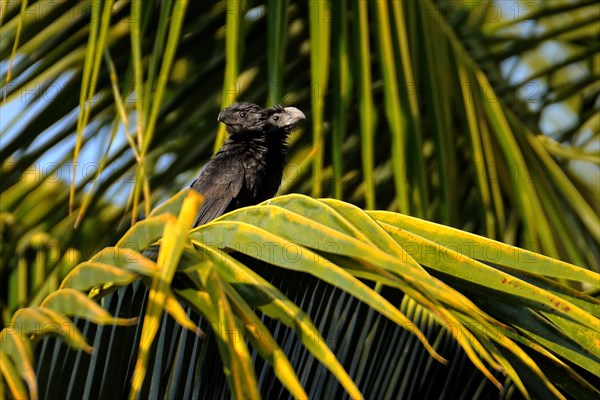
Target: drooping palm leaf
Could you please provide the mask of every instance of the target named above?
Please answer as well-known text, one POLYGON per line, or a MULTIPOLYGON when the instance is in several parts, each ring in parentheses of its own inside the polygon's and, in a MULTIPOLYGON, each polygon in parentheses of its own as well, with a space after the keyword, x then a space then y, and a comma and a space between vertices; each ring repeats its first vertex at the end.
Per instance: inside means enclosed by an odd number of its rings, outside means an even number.
MULTIPOLYGON (((527 268, 528 263, 544 265, 543 274, 578 281, 598 288, 599 274, 553 259, 449 228, 393 213, 372 212, 372 217, 358 208, 336 200, 318 201, 298 194, 276 198, 261 205, 235 211, 187 233, 186 221, 193 221, 193 197, 188 196, 177 223, 169 212, 182 203, 175 198, 146 220, 134 225, 115 248, 106 250, 75 268, 61 284, 62 290, 48 296, 41 306, 52 304, 63 314, 87 316, 85 312, 74 312, 72 298, 54 300, 58 293, 77 293, 95 288, 104 294, 109 287, 131 283, 132 273, 141 277, 150 290, 145 311, 141 311, 142 328, 136 361, 123 371, 134 376, 133 394, 149 390, 164 394, 171 379, 160 373, 144 381, 144 375, 158 359, 150 349, 175 332, 165 319, 159 327, 163 309, 181 326, 199 333, 174 296, 207 319, 210 325, 199 325, 215 335, 159 353, 177 372, 184 368, 172 358, 201 344, 206 349, 206 340, 216 340, 230 389, 237 398, 251 390, 267 395, 265 386, 258 383, 247 348, 241 356, 247 340, 274 369, 286 364, 288 373, 278 370, 279 381, 297 397, 314 390, 325 393, 314 372, 307 372, 311 379, 298 381, 289 366, 298 351, 311 355, 331 372, 351 397, 370 392, 372 382, 360 389, 360 383, 370 366, 350 355, 354 349, 335 343, 337 357, 332 353, 320 327, 284 294, 260 275, 271 276, 269 269, 289 270, 293 276, 313 275, 294 290, 310 297, 314 287, 325 283, 369 306, 362 312, 352 313, 340 320, 328 313, 320 315, 334 325, 349 317, 360 328, 376 315, 415 336, 435 363, 445 361, 418 326, 390 301, 402 292, 438 329, 448 332, 478 369, 499 387, 503 387, 491 370, 505 372, 525 396, 547 392, 562 398, 561 390, 573 396, 594 393, 594 380, 600 377, 599 321, 600 302, 594 298, 555 283, 551 284, 527 268), (145 248, 157 240, 163 231, 161 254, 178 254, 168 250, 178 242, 182 258, 174 269, 164 267, 167 259, 159 255, 158 266, 132 248, 145 248), (577 382, 569 385, 550 380, 537 362, 556 363, 577 382), (299 342, 288 348, 284 338, 293 331, 299 342), (275 335, 276 345, 257 341, 264 335, 275 335), (172 288, 174 273, 188 278, 172 288), (144 333, 148 326, 158 334, 158 342, 144 333), (277 333, 285 326, 292 330, 283 337, 277 333), (459 242, 447 242, 448 237, 456 237, 459 242), (260 320, 280 323, 263 325, 260 320), (177 224, 183 231, 171 232, 177 224), (493 255, 480 249, 494 249, 493 255), (516 373, 526 368, 529 374, 516 373)), ((381 354, 376 348, 385 343, 381 332, 373 332, 367 341, 355 339, 350 346, 366 346, 363 356, 379 364, 394 347, 381 354)), ((196 359, 188 367, 199 368, 207 354, 196 359)), ((92 304, 80 303, 78 309, 93 309, 92 304)), ((347 300, 336 303, 330 307, 344 307, 347 300)), ((10 329, 18 326, 18 312, 10 329)), ((129 384, 116 391, 129 392, 129 384)), ((374 376, 384 380, 387 375, 379 373, 374 376)), ((208 390, 201 385, 196 390, 208 390)))

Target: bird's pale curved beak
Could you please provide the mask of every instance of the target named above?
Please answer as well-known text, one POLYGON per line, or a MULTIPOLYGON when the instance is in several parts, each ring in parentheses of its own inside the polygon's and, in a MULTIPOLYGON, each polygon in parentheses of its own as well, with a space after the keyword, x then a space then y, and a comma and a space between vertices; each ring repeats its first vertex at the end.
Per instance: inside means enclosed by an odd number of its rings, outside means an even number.
POLYGON ((297 108, 293 107, 285 107, 284 110, 286 116, 285 117, 285 125, 291 125, 301 120, 306 119, 304 113, 297 108))
POLYGON ((218 113, 217 121, 219 122, 223 122, 224 118, 224 111, 226 110, 221 110, 219 114, 218 113))

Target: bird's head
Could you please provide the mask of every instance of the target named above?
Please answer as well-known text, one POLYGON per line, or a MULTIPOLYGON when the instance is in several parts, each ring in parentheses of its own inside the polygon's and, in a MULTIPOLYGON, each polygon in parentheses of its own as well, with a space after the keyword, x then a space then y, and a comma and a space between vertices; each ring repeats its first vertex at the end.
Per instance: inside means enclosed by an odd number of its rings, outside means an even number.
POLYGON ((289 133, 294 128, 296 123, 306 118, 303 112, 294 107, 289 107, 275 106, 265 110, 267 115, 267 129, 270 131, 276 130, 278 131, 283 130, 284 133, 289 133))
POLYGON ((276 131, 286 133, 291 132, 297 122, 305 118, 305 115, 298 109, 294 107, 288 107, 276 106, 271 108, 265 109, 255 104, 247 102, 238 102, 222 110, 219 114, 217 120, 225 124, 230 135, 234 135, 242 133, 260 133, 262 134, 276 131))
POLYGON ((245 132, 260 132, 264 130, 267 120, 266 110, 255 104, 247 102, 238 102, 222 110, 219 114, 217 120, 225 124, 229 133, 233 134, 245 132))

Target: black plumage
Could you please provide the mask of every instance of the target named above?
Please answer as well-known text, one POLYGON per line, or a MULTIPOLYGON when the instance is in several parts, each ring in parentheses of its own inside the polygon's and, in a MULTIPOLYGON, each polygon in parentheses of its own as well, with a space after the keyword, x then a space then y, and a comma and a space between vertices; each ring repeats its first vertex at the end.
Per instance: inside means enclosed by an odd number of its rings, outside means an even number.
POLYGON ((194 226, 204 224, 231 210, 259 203, 272 197, 276 194, 281 182, 287 150, 287 138, 297 122, 306 117, 298 108, 278 106, 266 109, 252 103, 240 102, 222 110, 217 119, 226 125, 229 137, 223 145, 201 171, 199 176, 190 186, 204 196, 204 202, 198 214, 194 226))

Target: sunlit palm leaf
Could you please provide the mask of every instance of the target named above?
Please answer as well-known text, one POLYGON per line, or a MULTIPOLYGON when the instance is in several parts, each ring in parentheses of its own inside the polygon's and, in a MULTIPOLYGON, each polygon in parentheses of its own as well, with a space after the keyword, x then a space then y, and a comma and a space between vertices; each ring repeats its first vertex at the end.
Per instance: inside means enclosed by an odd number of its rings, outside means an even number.
MULTIPOLYGON (((509 375, 522 392, 537 391, 533 382, 539 382, 558 398, 562 391, 591 392, 594 386, 567 363, 575 363, 600 378, 599 324, 600 301, 557 284, 550 286, 530 271, 525 276, 517 270, 526 271, 528 262, 548 266, 542 270, 551 276, 560 276, 598 286, 598 274, 543 256, 470 234, 394 213, 372 212, 374 221, 363 210, 336 200, 319 201, 299 195, 278 197, 262 205, 238 210, 188 233, 168 234, 159 254, 164 254, 170 240, 181 244, 190 239, 196 248, 184 248, 185 255, 176 270, 186 274, 191 288, 182 290, 180 298, 208 318, 216 337, 232 393, 239 395, 249 390, 259 391, 249 355, 245 349, 249 327, 240 322, 260 318, 253 313, 258 312, 294 329, 306 349, 333 373, 352 397, 358 396, 358 390, 309 318, 285 296, 252 270, 223 251, 246 254, 246 262, 259 261, 264 274, 270 268, 281 268, 308 273, 353 296, 415 335, 432 355, 442 361, 418 327, 377 293, 387 286, 411 293, 430 318, 449 332, 479 369, 498 386, 503 386, 488 369, 497 369, 509 375), (530 354, 531 350, 544 359, 560 362, 564 370, 579 380, 575 389, 554 386, 530 354), (354 276, 378 283, 375 291, 350 277, 354 276), (529 376, 516 372, 524 367, 530 370, 529 376), (494 257, 481 249, 494 248, 494 257), (302 240, 289 241, 290 232, 302 240), (456 236, 458 243, 443 242, 456 236), (510 270, 499 269, 510 265, 510 270)), ((127 283, 119 269, 149 276, 144 282, 161 296, 171 297, 168 285, 154 289, 159 269, 141 267, 151 262, 139 253, 117 248, 117 252, 133 256, 112 266, 108 252, 74 268, 64 285, 85 288, 127 283)), ((157 215, 132 227, 121 245, 144 247, 155 241, 159 230, 149 235, 152 224, 163 225, 167 233, 174 220, 163 212, 181 202, 173 198, 157 215)), ((72 289, 63 289, 50 295, 41 305, 68 315, 80 315, 97 323, 111 323, 91 314, 95 303, 68 300, 65 296, 82 295, 72 289)), ((168 310, 181 325, 196 330, 187 316, 169 306, 169 301, 157 303, 150 295, 148 303, 168 310)), ((261 349, 260 354, 272 363, 285 356, 274 347, 261 349)), ((189 203, 184 201, 179 224, 194 220, 189 203)), ((75 348, 85 343, 81 335, 67 338, 75 348)), ((141 355, 153 345, 154 339, 139 342, 141 355)), ((134 392, 144 393, 145 380, 141 377, 134 392)), ((145 310, 144 327, 155 312, 149 307, 145 310)), ((26 315, 20 311, 15 314, 15 324, 26 315)), ((298 394, 298 385, 283 383, 298 394)), ((34 309, 23 309, 29 313, 40 313, 34 309)))

